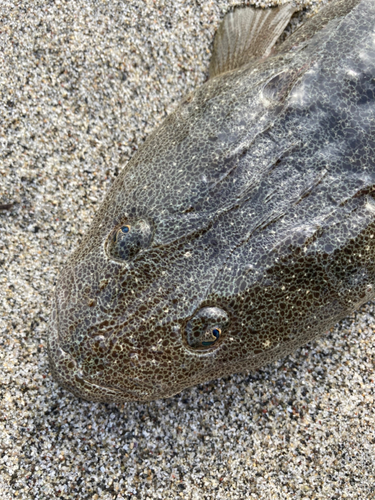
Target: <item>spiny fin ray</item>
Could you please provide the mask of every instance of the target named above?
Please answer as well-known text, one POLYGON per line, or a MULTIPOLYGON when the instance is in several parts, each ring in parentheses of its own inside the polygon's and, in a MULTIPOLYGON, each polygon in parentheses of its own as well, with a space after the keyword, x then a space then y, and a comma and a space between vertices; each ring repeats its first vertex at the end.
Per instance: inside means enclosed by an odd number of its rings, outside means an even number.
POLYGON ((252 7, 239 7, 228 13, 224 18, 215 36, 213 52, 209 70, 209 74, 210 78, 231 70, 238 68, 254 59, 268 56, 277 40, 280 36, 289 22, 293 14, 297 9, 290 3, 273 8, 263 9, 256 9, 252 7))

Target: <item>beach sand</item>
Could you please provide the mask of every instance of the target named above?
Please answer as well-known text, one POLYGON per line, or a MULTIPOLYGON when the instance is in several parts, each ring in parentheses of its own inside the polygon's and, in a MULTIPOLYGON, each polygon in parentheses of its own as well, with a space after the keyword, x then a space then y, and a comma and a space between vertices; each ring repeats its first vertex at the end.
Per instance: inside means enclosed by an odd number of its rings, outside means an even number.
MULTIPOLYGON (((251 375, 235 375, 184 391, 175 397, 146 404, 94 404, 78 399, 59 387, 49 375, 46 348, 50 301, 58 272, 69 254, 79 243, 111 183, 151 131, 174 109, 182 97, 206 80, 213 36, 224 14, 234 2, 222 1, 116 1, 2 1, 0 7, 0 61, 0 204, 15 204, 8 210, 0 211, 0 295, 1 299, 0 500, 17 499, 218 499, 375 499, 374 359, 375 306, 369 304, 313 343, 251 375)), ((298 2, 314 10, 320 7, 320 2, 298 2)))

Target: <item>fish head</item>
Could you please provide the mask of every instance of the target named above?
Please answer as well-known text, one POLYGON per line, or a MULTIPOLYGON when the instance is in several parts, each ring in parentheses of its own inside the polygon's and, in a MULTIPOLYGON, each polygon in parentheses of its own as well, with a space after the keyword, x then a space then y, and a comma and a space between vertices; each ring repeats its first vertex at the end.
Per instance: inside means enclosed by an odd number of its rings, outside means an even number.
POLYGON ((146 401, 174 395, 187 387, 235 372, 256 368, 290 351, 309 340, 372 296, 372 281, 364 266, 355 262, 356 248, 365 248, 367 243, 354 240, 353 248, 347 247, 339 254, 335 248, 327 249, 322 236, 318 239, 320 247, 315 245, 311 227, 295 230, 278 245, 272 244, 272 226, 249 238, 244 233, 245 221, 233 210, 203 226, 188 213, 181 217, 181 225, 189 215, 191 232, 162 244, 157 240, 158 219, 144 208, 138 213, 118 215, 118 208, 111 197, 103 205, 88 233, 63 270, 56 288, 49 349, 52 372, 59 382, 78 396, 95 401, 146 401), (353 273, 347 273, 349 259, 353 268, 353 273))
POLYGON ((342 160, 340 150, 305 153, 306 141, 300 138, 303 128, 296 125, 293 134, 288 116, 270 133, 269 126, 282 108, 264 96, 264 85, 272 77, 271 70, 254 83, 254 73, 250 83, 238 72, 210 80, 193 95, 186 98, 179 107, 147 141, 116 179, 87 233, 63 269, 55 290, 49 338, 49 354, 52 373, 63 386, 86 399, 94 401, 145 401, 171 396, 190 386, 232 373, 257 368, 291 351, 330 327, 338 320, 373 297, 374 270, 373 264, 374 202, 367 187, 374 184, 368 176, 343 184, 342 191, 336 188, 342 177, 328 176, 325 167, 328 154, 336 163, 342 160))
MULTIPOLYGON (((231 319, 229 311, 221 307, 220 300, 208 299, 210 290, 229 252, 228 241, 214 227, 224 191, 216 197, 217 187, 233 167, 231 158, 225 155, 225 144, 232 139, 229 134, 210 134, 206 157, 202 158, 202 146, 191 137, 187 123, 195 112, 194 100, 188 97, 174 116, 170 117, 157 133, 149 138, 145 146, 120 174, 99 210, 89 230, 61 272, 54 295, 49 340, 50 367, 54 376, 62 385, 83 398, 98 401, 150 400, 175 394, 184 388, 222 373, 219 368, 223 364, 226 348, 225 339, 230 332, 231 319), (210 171, 201 166, 214 163, 210 171)), ((197 115, 194 128, 205 127, 197 115)))
MULTIPOLYGON (((59 382, 76 394, 90 400, 149 400, 172 395, 197 382, 212 378, 224 361, 226 349, 225 339, 230 332, 231 314, 216 300, 208 299, 209 292, 226 254, 226 247, 205 230, 199 229, 192 235, 164 245, 154 245, 157 228, 151 216, 145 212, 113 221, 108 225, 99 214, 85 239, 69 261, 61 275, 56 288, 50 339, 50 360, 53 373, 59 382)), ((105 209, 102 214, 107 218, 109 210, 105 209)))
POLYGON ((272 225, 250 236, 245 230, 248 219, 243 205, 207 222, 207 213, 204 225, 195 211, 172 216, 175 228, 185 225, 183 236, 176 230, 177 237, 170 237, 172 232, 158 233, 159 218, 144 206, 132 212, 120 209, 116 202, 119 191, 116 185, 97 215, 88 233, 63 270, 56 288, 49 346, 51 368, 56 380, 75 394, 92 401, 146 401, 174 395, 187 387, 235 372, 257 368, 305 343, 356 307, 371 298, 372 282, 364 267, 352 260, 357 247, 366 248, 366 241, 358 243, 359 236, 341 253, 329 246, 330 234, 317 236, 312 226, 293 228, 277 245, 271 238, 275 231, 272 225), (348 258, 354 270, 348 279, 348 258))

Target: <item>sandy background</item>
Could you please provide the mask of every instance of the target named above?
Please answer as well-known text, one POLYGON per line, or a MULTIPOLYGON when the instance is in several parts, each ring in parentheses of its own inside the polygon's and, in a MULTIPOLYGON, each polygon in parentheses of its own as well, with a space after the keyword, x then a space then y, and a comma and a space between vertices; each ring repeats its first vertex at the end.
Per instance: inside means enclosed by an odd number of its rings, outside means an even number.
MULTIPOLYGON (((10 210, 0 210, 0 365, 0 499, 8 499, 221 499, 375 499, 374 358, 375 307, 370 304, 316 342, 250 376, 233 376, 187 390, 175 397, 146 404, 106 405, 83 402, 58 387, 50 377, 46 355, 46 338, 50 299, 59 268, 84 234, 109 185, 140 144, 187 92, 206 80, 212 37, 224 13, 234 2, 201 0, 145 1, 140 0, 1 1, 0 12, 0 204, 15 203, 10 210)), ((320 2, 298 2, 317 8, 320 2)))

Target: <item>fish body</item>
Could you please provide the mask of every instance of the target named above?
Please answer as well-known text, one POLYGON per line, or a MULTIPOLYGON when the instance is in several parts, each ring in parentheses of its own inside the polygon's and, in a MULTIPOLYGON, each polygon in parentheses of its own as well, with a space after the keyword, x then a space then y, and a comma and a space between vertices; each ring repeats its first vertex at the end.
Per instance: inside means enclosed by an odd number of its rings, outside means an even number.
POLYGON ((371 0, 334 0, 275 49, 273 45, 294 10, 283 5, 269 20, 269 31, 245 29, 268 15, 250 8, 237 9, 226 16, 216 37, 209 80, 186 98, 151 136, 119 175, 95 217, 91 227, 61 273, 54 296, 49 338, 49 357, 53 375, 62 385, 77 395, 93 401, 145 401, 171 396, 190 386, 236 372, 256 369, 290 352, 320 334, 374 296, 375 272, 375 107, 375 3, 371 0), (251 47, 254 36, 259 38, 256 50, 251 47))

